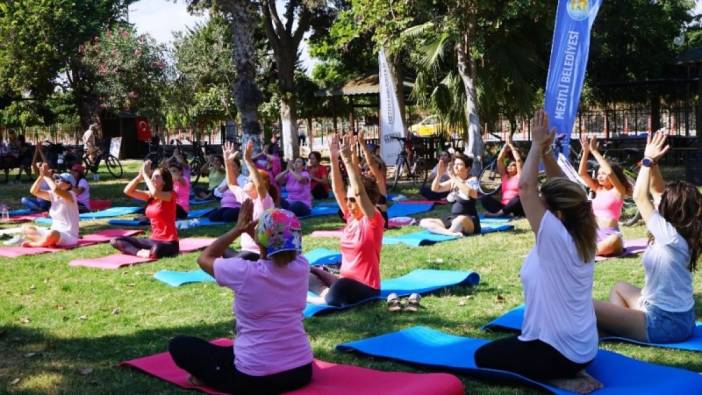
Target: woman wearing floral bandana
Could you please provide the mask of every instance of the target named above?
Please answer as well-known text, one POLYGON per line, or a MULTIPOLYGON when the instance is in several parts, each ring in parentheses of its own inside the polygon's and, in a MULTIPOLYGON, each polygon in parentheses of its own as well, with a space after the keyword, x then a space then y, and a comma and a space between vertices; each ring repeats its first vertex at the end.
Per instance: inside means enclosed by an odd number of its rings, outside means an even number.
POLYGON ((253 202, 247 199, 242 205, 236 226, 213 243, 198 257, 198 263, 203 270, 213 276, 219 285, 232 289, 236 297, 232 308, 236 319, 236 340, 234 346, 224 347, 211 344, 200 338, 182 336, 174 337, 169 344, 169 351, 176 365, 190 373, 190 381, 196 385, 206 385, 223 392, 249 394, 277 394, 294 390, 309 383, 312 376, 312 351, 302 323, 302 313, 305 307, 308 284, 309 263, 301 254, 301 226, 294 214, 283 209, 269 209, 263 212, 257 222, 253 218, 253 202), (253 262, 240 257, 222 258, 222 254, 230 244, 242 234, 248 234, 260 245, 261 257, 253 262))

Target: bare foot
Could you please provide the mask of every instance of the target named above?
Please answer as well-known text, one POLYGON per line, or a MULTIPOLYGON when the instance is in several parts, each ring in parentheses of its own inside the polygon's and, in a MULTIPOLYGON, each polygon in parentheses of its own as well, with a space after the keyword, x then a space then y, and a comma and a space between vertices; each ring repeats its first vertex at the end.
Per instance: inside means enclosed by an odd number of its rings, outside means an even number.
POLYGON ((149 258, 150 256, 150 250, 144 249, 142 249, 138 251, 136 255, 143 258, 149 258))
POLYGON ((548 381, 550 384, 556 387, 580 394, 588 394, 603 387, 603 384, 591 376, 584 370, 582 370, 573 378, 556 379, 548 381))

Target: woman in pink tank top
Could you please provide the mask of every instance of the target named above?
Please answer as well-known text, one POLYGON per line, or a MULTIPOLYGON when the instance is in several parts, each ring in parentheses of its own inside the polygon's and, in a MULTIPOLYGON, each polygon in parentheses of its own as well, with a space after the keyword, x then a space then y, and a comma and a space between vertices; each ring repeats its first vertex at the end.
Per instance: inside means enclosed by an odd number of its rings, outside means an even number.
POLYGON ((609 163, 599 151, 597 140, 594 136, 588 141, 587 136, 581 136, 582 156, 579 168, 579 174, 596 196, 592 200, 592 207, 599 227, 597 241, 597 254, 601 256, 621 255, 624 247, 623 236, 619 229, 618 223, 625 197, 631 194, 632 186, 624 174, 620 166, 609 163), (595 180, 588 174, 588 160, 590 153, 597 161, 599 166, 595 180))
POLYGON ((522 159, 518 149, 515 148, 509 132, 506 137, 506 143, 499 152, 497 160, 497 169, 502 178, 501 187, 501 197, 499 201, 495 195, 482 196, 480 199, 481 203, 486 210, 485 216, 524 216, 524 213, 519 196, 519 177, 522 165, 522 159))

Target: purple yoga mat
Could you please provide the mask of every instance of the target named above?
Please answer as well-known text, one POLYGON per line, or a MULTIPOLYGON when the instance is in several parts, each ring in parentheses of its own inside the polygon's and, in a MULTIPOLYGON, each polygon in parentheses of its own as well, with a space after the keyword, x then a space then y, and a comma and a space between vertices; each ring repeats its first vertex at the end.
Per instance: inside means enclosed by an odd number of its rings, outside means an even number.
POLYGON ((615 256, 611 256, 607 257, 603 256, 596 256, 595 261, 598 262, 604 261, 611 258, 623 257, 640 254, 647 248, 648 243, 648 239, 636 239, 632 240, 624 240, 624 249, 621 255, 615 256))

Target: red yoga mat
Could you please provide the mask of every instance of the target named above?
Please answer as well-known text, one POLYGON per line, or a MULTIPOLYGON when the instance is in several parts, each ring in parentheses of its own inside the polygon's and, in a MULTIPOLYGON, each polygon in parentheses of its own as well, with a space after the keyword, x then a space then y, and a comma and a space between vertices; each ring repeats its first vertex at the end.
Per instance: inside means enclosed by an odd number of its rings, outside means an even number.
POLYGON ((123 236, 133 236, 143 232, 140 230, 114 229, 108 229, 92 234, 86 235, 81 238, 76 246, 70 247, 54 247, 50 248, 46 247, 0 247, 0 256, 5 257, 13 258, 17 257, 64 251, 70 249, 107 242, 112 238, 123 236))
MULTIPOLYGON (((319 360, 315 360, 313 364, 313 376, 310 384, 300 389, 285 393, 289 395, 319 395, 323 394, 346 395, 374 394, 393 395, 462 395, 465 390, 460 380, 451 374, 439 373, 421 373, 388 372, 346 365, 340 365, 319 360)), ((168 352, 157 354, 122 362, 120 365, 134 368, 182 388, 196 390, 210 394, 223 394, 209 387, 195 386, 188 382, 189 374, 176 366, 168 352)), ((232 344, 232 340, 223 338, 212 341, 213 344, 227 346, 232 344)))
POLYGON ((620 255, 616 256, 596 256, 595 261, 600 262, 612 258, 623 257, 640 254, 647 248, 648 244, 648 240, 644 238, 645 239, 624 240, 624 250, 620 255))
MULTIPOLYGON (((69 266, 77 266, 90 267, 104 269, 116 269, 127 266, 154 261, 157 259, 139 257, 137 256, 122 254, 114 254, 108 256, 93 258, 76 259, 69 262, 69 266)), ((191 252, 202 249, 211 244, 216 239, 212 238, 187 238, 179 240, 179 247, 180 253, 184 253, 191 252)))

